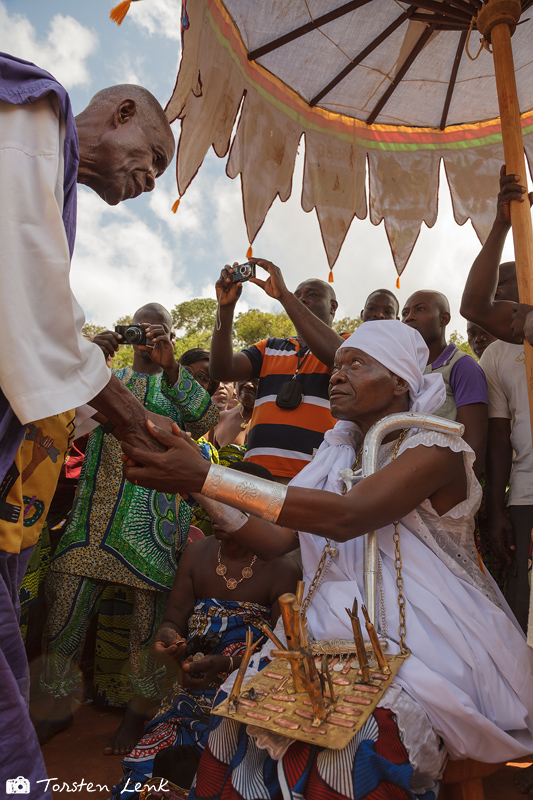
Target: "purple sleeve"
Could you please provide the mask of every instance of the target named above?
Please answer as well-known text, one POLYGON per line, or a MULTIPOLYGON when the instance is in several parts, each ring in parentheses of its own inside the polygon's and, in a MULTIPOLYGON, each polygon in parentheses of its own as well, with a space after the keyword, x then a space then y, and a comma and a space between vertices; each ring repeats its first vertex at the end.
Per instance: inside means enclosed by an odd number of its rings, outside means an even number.
POLYGON ((449 380, 451 388, 454 394, 456 406, 458 408, 465 405, 477 403, 483 403, 488 404, 488 397, 487 384, 484 372, 477 362, 470 356, 466 355, 456 361, 452 368, 449 380))

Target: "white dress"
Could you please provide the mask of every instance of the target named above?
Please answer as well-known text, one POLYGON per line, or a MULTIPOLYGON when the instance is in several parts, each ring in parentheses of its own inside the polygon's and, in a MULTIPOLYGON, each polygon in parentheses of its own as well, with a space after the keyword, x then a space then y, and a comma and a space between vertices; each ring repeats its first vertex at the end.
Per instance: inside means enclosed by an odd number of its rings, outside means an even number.
MULTIPOLYGON (((412 432, 400 446, 399 454, 412 447, 436 445, 463 452, 468 479, 468 498, 440 517, 427 500, 402 520, 399 525, 406 606, 406 643, 411 652, 394 681, 424 709, 436 733, 441 736, 451 756, 494 763, 524 756, 533 753, 533 656, 501 593, 488 573, 480 568, 473 540, 474 516, 481 498, 481 489, 472 471, 473 453, 462 438, 431 432, 412 432)), ((344 607, 351 607, 354 598, 363 603, 363 537, 338 545, 339 555, 333 559, 323 583, 313 598, 307 612, 309 629, 315 639, 352 638, 352 630, 344 607)), ((398 614, 393 525, 378 530, 389 653, 398 650, 398 614)), ((301 532, 300 537, 305 583, 310 586, 324 547, 324 538, 301 532)), ((333 477, 333 469, 320 488, 341 492, 341 483, 333 477)))

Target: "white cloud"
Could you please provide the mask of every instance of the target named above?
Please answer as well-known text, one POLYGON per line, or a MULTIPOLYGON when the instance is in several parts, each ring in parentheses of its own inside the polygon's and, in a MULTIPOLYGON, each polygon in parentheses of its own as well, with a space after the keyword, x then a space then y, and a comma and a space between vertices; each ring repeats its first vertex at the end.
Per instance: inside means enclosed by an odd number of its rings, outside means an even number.
POLYGON ((112 79, 109 83, 118 84, 123 84, 127 83, 141 85, 145 85, 145 57, 142 55, 129 53, 124 51, 121 57, 116 60, 113 64, 111 73, 112 79))
POLYGON ((173 249, 161 234, 158 226, 150 225, 125 204, 112 209, 106 206, 98 196, 81 187, 78 192, 79 205, 77 238, 71 273, 72 288, 88 319, 100 324, 111 325, 118 317, 132 313, 143 304, 152 301, 160 303, 170 310, 175 305, 194 296, 183 268, 176 268, 173 249))
POLYGON ((181 3, 177 0, 149 0, 149 2, 133 2, 128 13, 128 18, 151 35, 156 34, 173 40, 180 41, 181 37, 181 3))
POLYGON ((68 89, 79 85, 90 84, 91 76, 86 63, 89 56, 97 49, 99 41, 95 32, 84 26, 72 17, 57 14, 51 19, 49 29, 46 35, 37 32, 27 17, 22 14, 9 14, 4 4, 0 1, 0 50, 33 62, 50 72, 61 83, 68 89))

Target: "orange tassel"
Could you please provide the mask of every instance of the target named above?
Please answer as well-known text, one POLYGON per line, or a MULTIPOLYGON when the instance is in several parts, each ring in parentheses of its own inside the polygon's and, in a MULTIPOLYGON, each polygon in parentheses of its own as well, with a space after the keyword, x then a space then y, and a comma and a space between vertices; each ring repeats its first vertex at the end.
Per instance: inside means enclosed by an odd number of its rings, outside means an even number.
POLYGON ((124 0, 115 7, 110 11, 110 19, 117 23, 120 26, 123 21, 129 10, 130 6, 132 0, 124 0))
POLYGON ((174 203, 171 208, 172 212, 175 214, 177 211, 180 204, 181 197, 179 197, 174 203))
POLYGON ((334 278, 333 271, 330 269, 328 280, 329 283, 333 283, 334 282, 334 278))
POLYGON ((251 245, 250 245, 246 253, 246 258, 249 259, 253 257, 253 250, 251 245))
POLYGON ((399 291, 400 287, 400 277, 398 276, 396 283, 396 287, 399 291))

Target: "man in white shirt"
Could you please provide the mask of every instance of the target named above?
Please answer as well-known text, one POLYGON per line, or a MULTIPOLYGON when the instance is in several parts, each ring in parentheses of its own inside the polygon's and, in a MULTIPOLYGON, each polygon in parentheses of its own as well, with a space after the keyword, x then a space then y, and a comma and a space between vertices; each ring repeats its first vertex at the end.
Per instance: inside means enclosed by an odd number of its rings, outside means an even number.
MULTIPOLYGON (((75 236, 76 208, 76 183, 86 184, 111 205, 153 189, 156 181, 172 160, 175 146, 170 126, 158 101, 143 87, 124 85, 100 91, 81 114, 74 118, 67 92, 51 75, 32 64, 0 52, 0 185, 3 197, 0 212, 0 454, 0 749, 0 785, 20 775, 30 781, 29 797, 48 798, 44 766, 27 710, 28 668, 18 624, 17 593, 35 541, 25 535, 23 520, 33 503, 22 491, 22 476, 14 460, 28 424, 78 408, 77 422, 98 412, 100 420, 120 439, 149 443, 145 422, 151 415, 109 371, 98 348, 80 335, 85 316, 70 290, 69 271, 75 236)), ((40 443, 45 452, 46 436, 40 443)))

